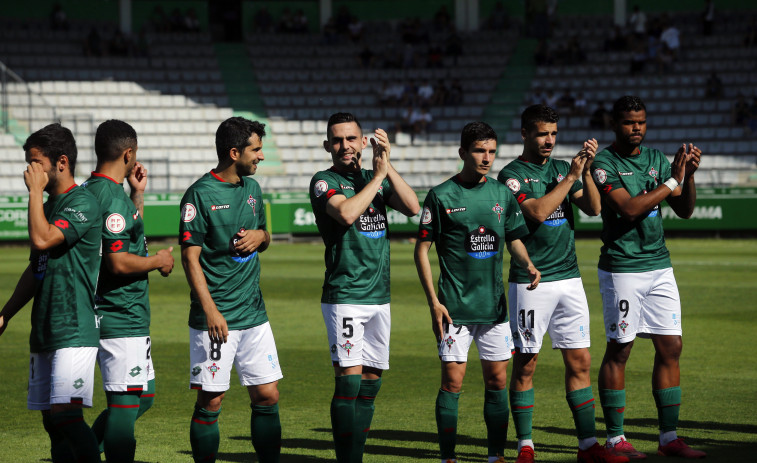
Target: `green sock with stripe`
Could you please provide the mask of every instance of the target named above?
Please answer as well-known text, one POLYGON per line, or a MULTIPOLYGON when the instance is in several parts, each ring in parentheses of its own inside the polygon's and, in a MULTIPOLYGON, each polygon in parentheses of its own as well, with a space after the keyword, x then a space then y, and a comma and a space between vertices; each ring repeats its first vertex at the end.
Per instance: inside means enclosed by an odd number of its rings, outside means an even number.
POLYGON ((96 437, 84 420, 82 409, 73 409, 51 414, 50 418, 54 427, 64 436, 72 451, 78 463, 101 462, 100 455, 96 437))
POLYGON ((535 401, 534 388, 524 391, 519 391, 511 390, 509 394, 510 400, 510 406, 516 433, 516 436, 519 441, 532 439, 532 424, 533 412, 535 401))
POLYGON ((218 419, 221 409, 215 412, 209 411, 196 404, 192 417, 190 427, 190 440, 193 458, 196 463, 211 463, 215 462, 219 448, 220 434, 218 424, 218 419))
POLYGON ((607 433, 608 438, 623 435, 624 433, 623 427, 625 406, 626 406, 626 397, 625 390, 600 389, 599 394, 605 420, 607 433))
POLYGON ((142 391, 140 398, 140 404, 137 418, 141 417, 146 411, 152 407, 154 401, 155 393, 155 378, 148 381, 147 389, 142 391))
POLYGON ((355 428, 353 432, 353 442, 352 463, 358 463, 362 462, 365 444, 368 436, 375 408, 375 399, 381 387, 381 378, 373 380, 362 379, 355 405, 355 428))
POLYGON ((109 463, 133 462, 136 448, 136 440, 134 436, 135 423, 140 405, 139 393, 119 392, 106 392, 108 403, 108 410, 103 439, 103 446, 106 458, 109 463))
POLYGON ((437 396, 435 408, 440 451, 442 459, 455 459, 456 436, 458 416, 458 404, 460 393, 453 393, 440 389, 437 396))
POLYGON ((281 427, 278 404, 268 406, 251 404, 251 440, 257 454, 259 463, 278 463, 281 449, 281 427))
POLYGON ((331 404, 331 411, 332 431, 335 448, 337 462, 342 463, 347 463, 351 461, 353 442, 353 434, 355 422, 355 412, 356 400, 359 392, 361 380, 361 375, 347 375, 335 377, 335 389, 331 404))
POLYGON ((595 415, 595 402, 591 387, 587 387, 580 389, 571 391, 566 394, 566 399, 570 407, 577 433, 578 439, 586 439, 596 436, 595 415))
POLYGON ((653 390, 653 395, 658 411, 659 428, 661 432, 676 431, 678 422, 681 400, 681 391, 680 387, 672 387, 664 389, 653 390))
POLYGON ((504 449, 506 441, 509 417, 508 394, 507 388, 500 390, 485 390, 484 413, 484 417, 487 429, 488 456, 492 457, 504 455, 504 449))

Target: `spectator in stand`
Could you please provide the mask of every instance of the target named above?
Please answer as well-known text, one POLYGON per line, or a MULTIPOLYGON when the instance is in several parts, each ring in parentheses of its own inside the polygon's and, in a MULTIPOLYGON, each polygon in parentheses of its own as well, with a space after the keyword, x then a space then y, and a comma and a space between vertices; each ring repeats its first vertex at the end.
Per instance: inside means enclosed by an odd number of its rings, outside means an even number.
POLYGON ((597 107, 592 114, 590 118, 590 128, 604 130, 610 128, 610 122, 611 116, 610 112, 606 109, 603 101, 599 101, 597 107))
POLYGON ((574 105, 574 114, 578 115, 582 115, 586 114, 587 108, 588 103, 585 97, 583 92, 578 92, 574 105))
POLYGON ((570 89, 566 89, 566 91, 557 99, 556 106, 560 112, 560 114, 569 115, 573 114, 575 110, 575 99, 572 95, 570 89))
POLYGON ((627 41, 621 27, 617 25, 615 25, 612 32, 611 37, 605 40, 603 48, 604 48, 604 51, 625 51, 627 48, 627 41))
POLYGON ((254 32, 259 33, 269 33, 273 32, 273 20, 272 16, 268 10, 266 6, 262 6, 255 14, 253 20, 254 32))
MULTIPOLYGON (((433 120, 433 118, 427 106, 423 106, 420 111, 414 111, 411 116, 411 122, 413 126, 413 131, 414 135, 426 134, 433 120)), ((757 113, 755 115, 757 118, 757 113)))
POLYGON ((669 20, 663 21, 664 27, 659 39, 663 45, 663 51, 667 50, 671 56, 673 61, 677 61, 679 57, 680 45, 680 32, 674 25, 672 21, 669 20))
POLYGON ((184 27, 186 31, 191 32, 200 32, 200 23, 194 8, 189 8, 186 15, 184 17, 184 27))
POLYGON ((451 17, 447 9, 446 5, 442 5, 439 9, 435 14, 433 19, 433 23, 435 31, 443 31, 448 29, 451 25, 451 17))
POLYGON ((294 19, 292 15, 291 11, 288 7, 283 9, 282 14, 278 22, 277 31, 281 33, 292 33, 294 24, 294 19))
POLYGON ((453 58, 455 63, 457 63, 457 57, 463 55, 463 48, 462 39, 454 28, 455 27, 451 27, 449 33, 446 38, 445 43, 445 55, 453 58))
POLYGON ((634 41, 631 57, 629 74, 633 76, 642 72, 645 66, 647 60, 648 54, 647 48, 643 41, 634 41))
POLYGON ((361 41, 363 37, 364 28, 364 24, 356 16, 352 16, 347 26, 348 30, 348 34, 351 41, 356 43, 361 41))
POLYGON ((723 84, 721 80, 715 71, 712 71, 706 82, 706 87, 705 98, 723 98, 723 84))
POLYGON ((434 88, 434 93, 432 99, 432 104, 437 106, 441 106, 446 104, 448 99, 449 94, 449 90, 446 85, 445 81, 443 79, 439 79, 436 86, 434 88))
POLYGON ((417 92, 417 102, 422 106, 427 106, 431 104, 434 93, 433 87, 428 79, 425 79, 422 84, 418 87, 417 92))
POLYGON ((60 4, 56 3, 53 7, 50 17, 51 26, 52 30, 68 30, 69 26, 67 19, 67 15, 60 4))
POLYGON ((749 117, 749 106, 744 95, 739 93, 737 101, 732 109, 732 123, 737 126, 746 127, 749 117))
POLYGON ((174 8, 171 13, 169 20, 169 26, 171 32, 179 32, 183 31, 184 27, 184 22, 183 17, 179 8, 174 8))
POLYGON ((332 16, 323 27, 323 43, 327 45, 331 45, 339 42, 339 28, 338 30, 336 20, 332 16))
POLYGON ((546 91, 544 104, 547 106, 554 108, 557 104, 557 100, 559 99, 559 95, 555 94, 553 90, 550 89, 546 91))
POLYGON ((530 104, 532 105, 539 104, 543 104, 546 99, 546 95, 541 87, 536 87, 536 88, 531 96, 531 100, 530 104))
POLYGON ((361 52, 360 51, 359 58, 360 64, 362 68, 370 68, 374 67, 375 61, 375 53, 371 49, 367 43, 361 52))
POLYGON ((576 36, 572 36, 569 41, 566 50, 566 55, 569 61, 567 64, 580 64, 586 62, 586 56, 581 48, 578 40, 576 36))
POLYGON ((702 32, 704 36, 708 36, 712 35, 712 33, 715 17, 715 6, 713 0, 705 0, 705 4, 704 9, 702 13, 702 32))
POLYGON ((430 68, 440 68, 444 65, 443 61, 444 55, 442 47, 438 44, 432 44, 429 48, 429 52, 427 62, 427 66, 430 68))
POLYGON ((130 47, 131 49, 130 41, 123 33, 120 29, 115 29, 113 35, 108 44, 108 50, 110 55, 115 56, 128 56, 130 53, 130 47))
POLYGON ((540 39, 535 50, 534 55, 534 61, 537 66, 544 66, 551 65, 553 61, 546 39, 540 39))
POLYGON ((308 33, 308 19, 303 10, 302 9, 298 9, 293 19, 293 32, 298 33, 308 33))
POLYGON ((83 48, 85 56, 103 56, 104 52, 103 42, 97 28, 93 26, 90 30, 85 40, 83 48))
POLYGON ((450 105, 461 105, 463 98, 463 94, 464 94, 462 85, 459 79, 454 79, 451 85, 449 90, 448 103, 450 105))
POLYGON ((638 39, 643 38, 646 34, 646 21, 647 21, 645 13, 641 11, 639 5, 635 5, 633 9, 633 13, 629 16, 629 25, 634 35, 638 39))
POLYGON ((161 6, 156 6, 153 10, 150 21, 153 29, 157 32, 166 32, 170 31, 170 23, 167 16, 165 12, 161 6))

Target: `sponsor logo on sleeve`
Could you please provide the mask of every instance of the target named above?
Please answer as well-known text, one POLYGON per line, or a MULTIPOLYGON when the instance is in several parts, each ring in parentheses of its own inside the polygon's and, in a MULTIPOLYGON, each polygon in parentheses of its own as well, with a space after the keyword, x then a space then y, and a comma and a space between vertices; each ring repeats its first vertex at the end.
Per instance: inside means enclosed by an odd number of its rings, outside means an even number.
POLYGON ((517 201, 519 204, 523 202, 527 197, 528 196, 524 193, 522 193, 517 197, 517 201))
POLYGON ((111 252, 115 253, 123 249, 123 241, 121 240, 117 240, 113 242, 112 242, 109 248, 111 252))
POLYGON ((520 183, 517 179, 511 178, 506 181, 506 186, 514 193, 520 190, 520 183))
POLYGON ((117 213, 112 213, 107 217, 105 222, 107 230, 113 233, 119 233, 124 230, 126 225, 125 220, 123 216, 117 213))
POLYGON ((324 180, 319 180, 314 184, 313 191, 316 198, 317 198, 323 195, 328 189, 328 185, 326 181, 324 180))
POLYGON ((432 214, 429 208, 428 207, 424 207, 421 219, 421 223, 424 224, 428 224, 432 222, 432 214))
POLYGON ((183 222, 191 222, 196 216, 197 211, 194 205, 190 203, 185 203, 182 209, 182 218, 183 222))
POLYGON ((190 240, 192 236, 192 235, 189 231, 185 231, 182 236, 182 242, 185 242, 190 240))
POLYGON ((65 230, 65 229, 69 228, 69 223, 67 220, 63 219, 59 219, 54 222, 54 225, 61 229, 65 230))
POLYGON ((605 183, 607 179, 607 175, 605 170, 601 169, 596 169, 593 174, 593 177, 595 181, 601 184, 605 183))

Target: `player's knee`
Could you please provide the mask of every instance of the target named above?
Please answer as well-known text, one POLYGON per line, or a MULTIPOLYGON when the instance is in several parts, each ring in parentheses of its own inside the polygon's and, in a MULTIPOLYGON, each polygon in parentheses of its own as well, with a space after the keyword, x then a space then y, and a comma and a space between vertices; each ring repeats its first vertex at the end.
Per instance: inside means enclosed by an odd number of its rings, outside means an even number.
POLYGON ((591 361, 591 357, 588 349, 574 349, 565 355, 565 364, 567 372, 572 376, 577 377, 588 376, 590 372, 591 361))
POLYGON ((495 375, 485 378, 485 385, 487 390, 501 390, 506 388, 507 384, 507 377, 505 373, 495 375))
POLYGON ((206 410, 214 412, 220 410, 221 406, 225 393, 223 392, 209 392, 198 390, 197 404, 202 408, 206 410))
POLYGON ((612 363, 625 365, 629 358, 634 342, 633 341, 626 343, 608 342, 603 361, 605 363, 612 363))
POLYGON ((253 405, 270 406, 277 404, 279 400, 279 392, 277 386, 277 382, 258 386, 249 386, 248 389, 251 401, 253 405))

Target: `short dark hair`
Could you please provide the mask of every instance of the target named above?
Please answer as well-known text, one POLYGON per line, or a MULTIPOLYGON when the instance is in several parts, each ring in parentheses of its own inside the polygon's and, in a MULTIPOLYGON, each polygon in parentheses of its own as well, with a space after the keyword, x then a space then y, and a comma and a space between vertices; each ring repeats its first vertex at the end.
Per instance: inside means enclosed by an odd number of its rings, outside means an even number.
POLYGON ((250 145, 249 138, 255 133, 261 140, 266 135, 265 130, 265 124, 240 117, 232 117, 222 122, 219 126, 216 133, 215 141, 218 159, 223 160, 228 156, 231 149, 235 148, 241 152, 246 147, 250 145))
POLYGON ((137 134, 133 127, 129 124, 120 120, 111 119, 104 122, 99 125, 96 132, 94 145, 96 156, 99 161, 112 161, 119 157, 124 151, 130 148, 137 149, 137 134))
POLYGON ((23 150, 27 152, 32 148, 38 148, 51 162, 54 165, 63 154, 68 157, 70 174, 74 175, 77 156, 77 149, 75 140, 71 131, 58 123, 54 123, 46 126, 30 135, 23 146, 23 150))
POLYGON ((639 97, 626 95, 615 101, 612 110, 612 116, 613 120, 618 121, 620 120, 624 112, 646 111, 646 108, 643 102, 639 97))
POLYGON ((338 112, 331 115, 328 120, 327 125, 327 130, 326 134, 328 139, 330 130, 333 125, 352 122, 356 123, 360 130, 362 135, 362 127, 360 123, 356 117, 352 113, 342 112, 338 112))
POLYGON ((465 150, 468 150, 473 143, 477 141, 489 140, 493 140, 497 141, 497 135, 493 128, 484 122, 476 121, 477 122, 472 122, 465 125, 461 133, 461 143, 460 147, 465 150))
POLYGON ((535 104, 526 108, 521 115, 521 129, 531 130, 536 127, 537 124, 541 122, 546 123, 557 123, 559 120, 559 114, 552 108, 543 104, 535 104))

